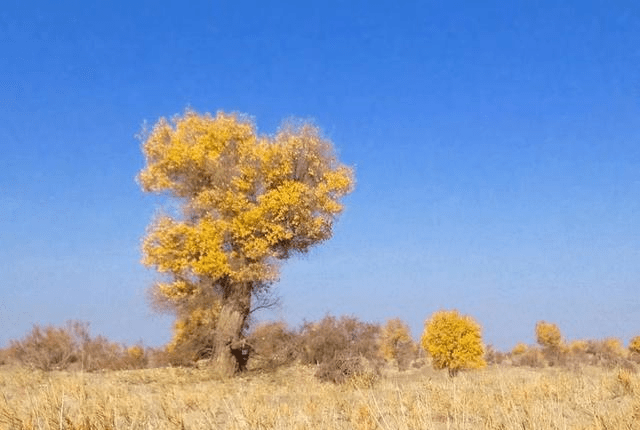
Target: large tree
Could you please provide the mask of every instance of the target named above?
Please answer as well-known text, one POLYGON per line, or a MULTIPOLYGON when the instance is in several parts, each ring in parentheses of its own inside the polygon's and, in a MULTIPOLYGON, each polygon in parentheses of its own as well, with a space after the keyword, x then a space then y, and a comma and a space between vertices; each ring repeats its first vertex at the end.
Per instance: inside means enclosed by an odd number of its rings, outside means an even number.
POLYGON ((219 112, 216 116, 188 111, 169 120, 162 117, 142 139, 146 165, 137 178, 144 191, 168 195, 179 209, 157 216, 150 226, 143 242, 143 263, 165 275, 163 281, 154 286, 155 295, 174 307, 184 320, 177 327, 189 326, 189 312, 208 310, 208 315, 216 315, 212 325, 210 353, 222 372, 233 373, 243 365, 240 352, 244 347, 244 330, 255 298, 266 292, 279 275, 279 262, 330 238, 334 221, 344 208, 340 200, 353 189, 353 170, 337 161, 332 143, 322 136, 318 128, 307 122, 287 121, 274 136, 258 135, 253 121, 243 115, 219 112))

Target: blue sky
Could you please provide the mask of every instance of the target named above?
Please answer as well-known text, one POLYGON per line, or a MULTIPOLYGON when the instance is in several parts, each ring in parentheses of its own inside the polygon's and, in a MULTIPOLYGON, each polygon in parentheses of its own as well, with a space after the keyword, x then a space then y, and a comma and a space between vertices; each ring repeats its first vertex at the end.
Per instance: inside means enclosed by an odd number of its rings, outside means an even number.
POLYGON ((372 322, 401 316, 419 338, 425 318, 438 309, 455 308, 472 315, 484 326, 485 341, 506 350, 519 341, 534 343, 534 324, 539 320, 556 321, 567 338, 631 337, 640 334, 640 67, 640 5, 635 1, 443 2, 341 1, 309 2, 194 1, 56 2, 9 0, 0 11, 0 346, 26 333, 33 323, 60 324, 69 319, 89 320, 93 332, 120 341, 159 345, 169 340, 171 319, 153 314, 145 302, 145 291, 156 275, 140 266, 139 243, 160 201, 142 193, 133 179, 144 163, 135 135, 143 125, 191 108, 201 111, 238 111, 253 115, 261 132, 273 133, 282 119, 293 116, 313 119, 334 143, 342 160, 356 168, 357 185, 330 241, 283 264, 281 280, 274 288, 283 306, 259 318, 283 318, 293 325, 331 314, 351 314, 372 322))

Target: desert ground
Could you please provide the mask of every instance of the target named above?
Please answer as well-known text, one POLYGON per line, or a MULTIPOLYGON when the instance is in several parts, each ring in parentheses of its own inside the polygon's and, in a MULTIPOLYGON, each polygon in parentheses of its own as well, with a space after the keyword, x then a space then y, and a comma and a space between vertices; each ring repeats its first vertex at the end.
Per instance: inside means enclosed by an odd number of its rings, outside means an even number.
POLYGON ((535 368, 493 365, 481 370, 463 372, 452 378, 444 371, 438 371, 426 366, 401 372, 388 365, 379 376, 360 375, 342 384, 319 381, 314 375, 314 366, 293 365, 270 372, 249 372, 238 377, 222 379, 210 368, 169 368, 94 372, 40 371, 12 365, 0 367, 0 428, 12 430, 214 429, 570 429, 640 429, 640 376, 628 369, 585 366, 570 368, 553 367, 535 368))

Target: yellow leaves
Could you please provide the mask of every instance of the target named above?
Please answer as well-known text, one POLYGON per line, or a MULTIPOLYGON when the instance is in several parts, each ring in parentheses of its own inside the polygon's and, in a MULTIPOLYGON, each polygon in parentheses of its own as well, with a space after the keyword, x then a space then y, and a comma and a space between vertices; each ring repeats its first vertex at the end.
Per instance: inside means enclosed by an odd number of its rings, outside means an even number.
POLYGON ((217 301, 206 307, 200 307, 193 309, 187 314, 177 320, 174 324, 173 336, 171 341, 167 346, 167 350, 171 352, 175 351, 178 347, 202 335, 208 331, 211 332, 215 327, 221 308, 221 302, 217 301))
POLYGON ((177 280, 170 283, 158 283, 157 287, 160 293, 165 297, 171 300, 177 301, 193 295, 195 291, 195 287, 191 284, 186 282, 183 280, 177 280))
POLYGON ((168 272, 176 274, 186 274, 193 273, 215 278, 227 275, 229 271, 227 257, 222 248, 224 228, 224 222, 208 219, 203 219, 195 225, 177 222, 168 217, 161 217, 156 222, 143 242, 144 264, 149 266, 154 264, 160 272, 168 272))
POLYGON ((536 325, 535 331, 536 335, 537 343, 541 346, 547 348, 557 348, 561 346, 562 342, 562 336, 560 330, 557 325, 552 323, 548 323, 544 321, 539 321, 536 325))
POLYGON ((148 164, 139 175, 138 179, 144 190, 156 192, 168 191, 180 197, 192 198, 204 189, 212 186, 212 180, 219 180, 220 173, 224 173, 229 164, 235 165, 234 158, 250 155, 246 152, 255 145, 255 128, 253 123, 236 115, 228 115, 221 112, 214 117, 208 114, 200 115, 192 111, 187 111, 182 117, 178 116, 174 117, 171 123, 162 117, 145 141, 142 148, 148 164))
POLYGON ((528 351, 527 350, 527 345, 521 342, 518 342, 514 347, 511 352, 514 355, 521 355, 528 351))
POLYGON ((397 359, 402 349, 408 345, 413 349, 413 341, 411 338, 409 328, 401 319, 396 318, 388 321, 382 329, 379 342, 380 351, 384 359, 388 361, 392 361, 397 359))
POLYGON ((437 368, 447 368, 452 376, 461 369, 483 368, 486 364, 483 358, 484 352, 484 346, 482 341, 480 325, 468 316, 461 316, 457 310, 452 311, 440 311, 433 314, 430 319, 425 322, 425 328, 421 342, 424 349, 433 359, 433 365, 437 368))
POLYGON ((635 336, 630 340, 628 348, 630 352, 638 354, 640 354, 640 336, 635 336))
MULTIPOLYGON (((331 237, 334 219, 343 209, 340 199, 353 189, 353 171, 337 162, 331 143, 322 137, 318 128, 307 123, 286 123, 275 136, 257 136, 254 123, 242 115, 219 113, 215 116, 188 111, 170 120, 160 119, 142 144, 147 166, 139 173, 138 180, 145 191, 165 192, 178 199, 183 206, 184 221, 163 216, 154 222, 143 242, 144 263, 179 279, 202 276, 214 281, 223 277, 233 282, 269 282, 277 278, 277 260, 287 258, 292 252, 305 252, 312 246, 331 237)), ((169 284, 160 292, 168 297, 184 294, 178 284, 169 284)))

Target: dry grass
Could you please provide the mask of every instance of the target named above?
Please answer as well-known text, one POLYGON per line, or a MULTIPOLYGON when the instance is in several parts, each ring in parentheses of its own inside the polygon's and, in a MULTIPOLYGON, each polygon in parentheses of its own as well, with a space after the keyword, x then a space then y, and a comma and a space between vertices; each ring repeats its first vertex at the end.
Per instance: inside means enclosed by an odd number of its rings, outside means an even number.
POLYGON ((448 378, 445 371, 438 372, 425 368, 401 373, 388 369, 373 386, 357 379, 342 385, 319 382, 314 376, 315 368, 298 366, 280 369, 272 373, 252 374, 228 380, 219 380, 211 369, 167 368, 96 373, 44 372, 6 366, 0 369, 0 428, 56 430, 65 429, 208 429, 217 428, 240 429, 489 429, 640 429, 640 377, 626 370, 588 367, 576 371, 556 368, 532 369, 509 367, 491 367, 485 370, 462 373, 455 378, 448 378))

